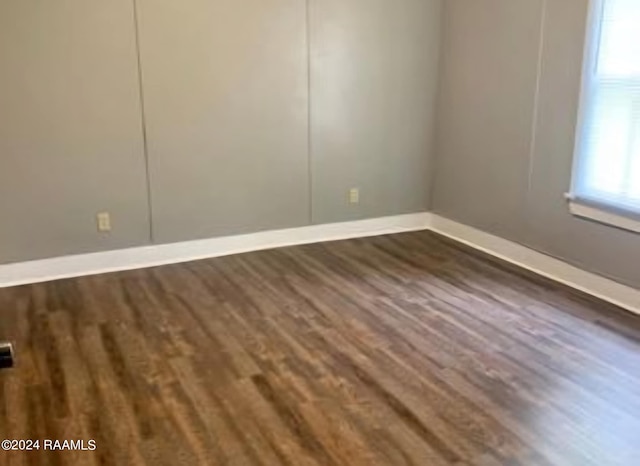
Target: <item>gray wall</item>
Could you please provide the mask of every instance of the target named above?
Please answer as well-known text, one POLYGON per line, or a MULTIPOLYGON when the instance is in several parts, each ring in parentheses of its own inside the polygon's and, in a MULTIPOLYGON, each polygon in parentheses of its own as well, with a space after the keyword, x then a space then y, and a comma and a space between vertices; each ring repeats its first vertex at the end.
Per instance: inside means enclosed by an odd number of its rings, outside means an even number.
POLYGON ((428 200, 434 112, 437 89, 441 4, 439 0, 310 0, 312 127, 312 154, 313 220, 320 223, 423 211, 428 209, 428 200), (361 203, 353 206, 345 202, 351 188, 360 189, 361 203))
POLYGON ((434 172, 433 209, 436 213, 524 244, 593 271, 637 287, 640 283, 640 236, 571 216, 563 194, 569 190, 579 95, 588 0, 447 0, 444 15, 443 56, 437 132, 436 167, 434 172))
POLYGON ((0 4, 0 263, 146 244, 149 239, 149 223, 134 30, 131 0, 58 0, 53 2, 28 0, 3 0, 0 4), (109 210, 113 217, 114 231, 109 235, 97 234, 95 216, 101 210, 109 210))
POLYGON ((303 225, 309 223, 308 94, 308 70, 305 2, 298 0, 138 0, 143 83, 154 224, 153 233, 155 241, 165 242, 303 225))
POLYGON ((429 163, 435 105, 441 0, 138 0, 135 12, 133 0, 59 0, 55 2, 4 0, 0 8, 0 263, 140 245, 426 210, 428 202, 429 163), (97 234, 95 214, 102 211, 112 212, 113 232, 97 234), (353 187, 361 188, 361 204, 349 205, 347 192, 353 187), (143 132, 141 98, 144 103, 145 128, 143 132), (139 36, 139 57, 136 48, 136 31, 139 36))

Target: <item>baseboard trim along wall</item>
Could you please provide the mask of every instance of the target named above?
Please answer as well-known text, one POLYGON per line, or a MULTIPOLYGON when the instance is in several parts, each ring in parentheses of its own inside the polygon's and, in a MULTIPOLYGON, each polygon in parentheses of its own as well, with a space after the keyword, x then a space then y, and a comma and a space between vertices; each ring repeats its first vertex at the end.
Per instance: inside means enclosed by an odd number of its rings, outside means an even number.
POLYGON ((76 277, 166 265, 260 250, 297 245, 423 230, 430 230, 548 278, 549 278, 640 315, 640 291, 584 270, 516 243, 434 214, 426 213, 411 214, 340 223, 317 225, 218 238, 62 257, 12 264, 0 265, 0 288, 76 277))
POLYGON ((151 267, 211 258, 253 251, 305 244, 428 229, 430 216, 428 213, 411 214, 339 223, 317 225, 216 238, 168 244, 147 246, 120 250, 70 256, 10 264, 0 265, 0 288, 76 277, 151 267))
POLYGON ((432 214, 429 221, 431 230, 457 241, 560 283, 621 307, 634 313, 640 314, 640 290, 624 285, 612 280, 576 267, 565 262, 516 243, 463 224, 432 214))

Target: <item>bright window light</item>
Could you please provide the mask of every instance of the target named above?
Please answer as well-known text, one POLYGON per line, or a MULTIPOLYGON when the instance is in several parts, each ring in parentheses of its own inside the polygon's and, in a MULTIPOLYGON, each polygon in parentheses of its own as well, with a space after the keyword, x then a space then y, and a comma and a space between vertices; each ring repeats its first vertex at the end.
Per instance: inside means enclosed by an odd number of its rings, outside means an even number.
POLYGON ((590 37, 583 81, 583 97, 577 141, 577 149, 572 193, 575 200, 612 208, 625 212, 640 213, 640 0, 593 0, 593 4, 590 22, 590 37))

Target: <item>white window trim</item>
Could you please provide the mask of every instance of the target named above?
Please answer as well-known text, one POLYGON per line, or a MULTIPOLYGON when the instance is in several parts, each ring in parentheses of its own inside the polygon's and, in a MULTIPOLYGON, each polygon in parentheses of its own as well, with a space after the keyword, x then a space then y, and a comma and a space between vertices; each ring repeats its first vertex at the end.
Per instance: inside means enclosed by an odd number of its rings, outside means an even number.
POLYGON ((637 219, 618 213, 621 211, 613 205, 609 205, 597 203, 593 205, 581 201, 577 195, 575 187, 578 174, 578 165, 582 150, 582 139, 581 134, 583 126, 583 121, 588 105, 588 100, 591 95, 591 71, 595 65, 599 50, 600 28, 599 21, 604 5, 604 0, 590 0, 586 29, 580 99, 575 138, 572 175, 571 190, 565 196, 568 201, 569 209, 572 215, 636 233, 640 233, 640 215, 637 219))
POLYGON ((635 233, 640 233, 640 220, 636 220, 614 212, 605 208, 591 206, 572 199, 569 194, 569 209, 572 215, 581 218, 595 221, 599 223, 611 226, 635 233))

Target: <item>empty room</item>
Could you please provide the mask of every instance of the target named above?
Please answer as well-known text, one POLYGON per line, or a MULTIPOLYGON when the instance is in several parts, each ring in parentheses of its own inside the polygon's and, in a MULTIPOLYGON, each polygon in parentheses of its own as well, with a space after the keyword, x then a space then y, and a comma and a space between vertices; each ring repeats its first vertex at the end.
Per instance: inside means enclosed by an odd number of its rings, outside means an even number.
POLYGON ((640 0, 0 0, 0 466, 640 466, 640 0))

